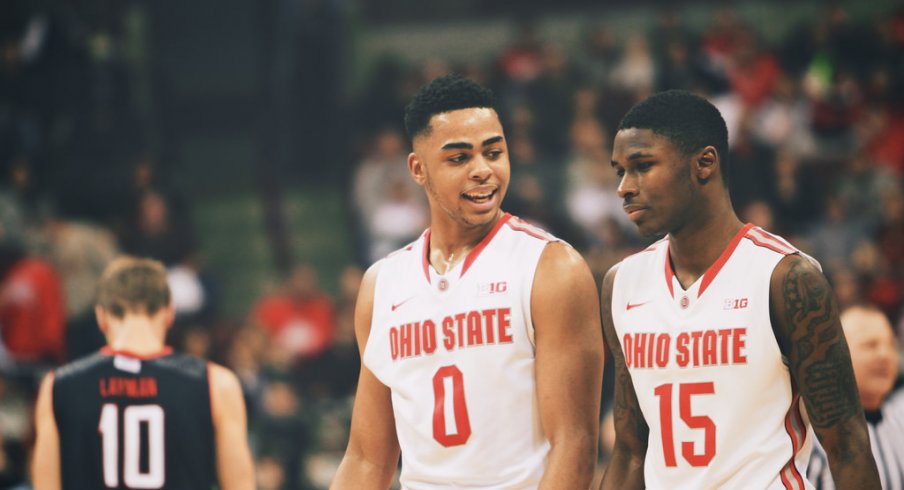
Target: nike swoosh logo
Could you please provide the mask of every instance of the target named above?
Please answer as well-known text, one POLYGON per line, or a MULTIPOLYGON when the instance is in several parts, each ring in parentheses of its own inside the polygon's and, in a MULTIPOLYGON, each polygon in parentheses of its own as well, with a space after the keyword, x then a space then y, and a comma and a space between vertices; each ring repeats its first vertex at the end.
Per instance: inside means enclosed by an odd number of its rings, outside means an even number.
POLYGON ((626 311, 642 306, 648 303, 650 301, 645 302, 633 304, 629 302, 626 306, 626 311))
POLYGON ((398 303, 395 303, 391 305, 391 310, 394 311, 415 297, 413 296, 412 296, 398 303))

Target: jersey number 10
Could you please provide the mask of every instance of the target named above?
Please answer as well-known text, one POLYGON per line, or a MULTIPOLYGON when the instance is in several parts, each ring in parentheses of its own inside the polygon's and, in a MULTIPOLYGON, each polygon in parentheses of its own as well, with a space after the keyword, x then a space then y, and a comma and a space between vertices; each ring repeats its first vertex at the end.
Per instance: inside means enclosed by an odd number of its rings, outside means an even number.
MULTIPOLYGON (((164 411, 160 405, 136 405, 124 407, 122 419, 123 437, 123 464, 122 479, 125 486, 132 489, 158 489, 163 487, 165 480, 164 447, 164 411), (148 440, 147 467, 146 471, 141 470, 141 424, 146 424, 148 440)), ((98 429, 102 438, 103 473, 105 485, 109 488, 119 488, 119 456, 120 452, 119 439, 119 406, 109 403, 103 405, 98 429)))

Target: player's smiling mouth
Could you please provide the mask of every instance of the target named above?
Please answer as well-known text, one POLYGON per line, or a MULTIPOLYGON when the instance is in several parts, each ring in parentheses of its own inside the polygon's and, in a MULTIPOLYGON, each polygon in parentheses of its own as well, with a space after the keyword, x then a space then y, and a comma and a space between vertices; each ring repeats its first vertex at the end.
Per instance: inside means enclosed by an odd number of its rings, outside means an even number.
POLYGON ((463 198, 476 203, 484 203, 489 201, 495 196, 499 189, 495 188, 488 191, 474 191, 466 192, 461 194, 463 198))

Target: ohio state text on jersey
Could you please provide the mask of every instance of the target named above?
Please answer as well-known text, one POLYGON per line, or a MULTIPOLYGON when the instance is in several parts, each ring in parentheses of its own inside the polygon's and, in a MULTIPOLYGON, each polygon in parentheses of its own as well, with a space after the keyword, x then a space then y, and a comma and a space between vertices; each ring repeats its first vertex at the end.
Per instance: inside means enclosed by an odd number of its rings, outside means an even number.
POLYGON ((685 291, 672 271, 667 238, 621 262, 614 282, 611 308, 615 328, 643 415, 650 429, 644 471, 646 486, 651 489, 698 488, 811 489, 804 476, 813 438, 812 430, 774 335, 769 312, 770 278, 775 267, 784 256, 799 252, 782 239, 749 224, 739 231, 719 259, 685 291))
POLYGON ((401 484, 409 490, 443 487, 468 487, 518 489, 537 488, 544 470, 549 446, 540 424, 534 371, 535 349, 530 310, 531 291, 537 264, 545 245, 556 238, 506 213, 467 257, 444 275, 439 275, 428 262, 429 229, 413 244, 383 259, 376 282, 371 329, 364 355, 365 365, 392 391, 392 404, 402 456, 401 484))

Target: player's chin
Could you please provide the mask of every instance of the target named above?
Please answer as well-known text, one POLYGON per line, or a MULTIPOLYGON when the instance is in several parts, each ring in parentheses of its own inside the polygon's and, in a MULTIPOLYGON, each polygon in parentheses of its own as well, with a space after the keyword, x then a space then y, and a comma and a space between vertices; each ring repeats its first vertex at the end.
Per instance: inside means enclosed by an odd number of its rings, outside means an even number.
POLYGON ((492 208, 477 210, 472 209, 464 210, 461 214, 461 221, 466 225, 474 227, 484 226, 494 222, 501 213, 501 209, 497 206, 492 208))
POLYGON ((662 229, 663 227, 659 224, 647 219, 642 220, 638 220, 634 222, 638 232, 643 238, 651 238, 660 236, 665 234, 662 229))

